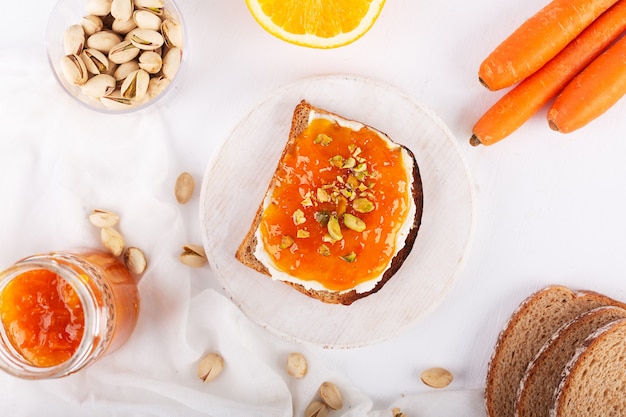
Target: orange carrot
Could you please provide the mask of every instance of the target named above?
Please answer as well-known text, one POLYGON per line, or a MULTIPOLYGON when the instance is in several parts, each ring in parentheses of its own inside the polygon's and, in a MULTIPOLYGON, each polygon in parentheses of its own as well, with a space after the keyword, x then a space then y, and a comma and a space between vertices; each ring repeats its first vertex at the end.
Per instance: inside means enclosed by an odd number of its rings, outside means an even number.
POLYGON ((480 82, 491 90, 496 90, 511 86, 529 76, 540 68, 551 59, 602 13, 617 1, 615 0, 554 0, 527 20, 519 27, 490 54, 481 65, 478 73, 480 82))
POLYGON ((571 42, 555 57, 540 69, 517 85, 498 100, 478 121, 474 126, 470 143, 474 145, 491 145, 505 138, 516 130, 554 97, 581 71, 626 30, 626 0, 620 0, 599 17, 571 42))
POLYGON ((548 123, 553 130, 565 133, 574 131, 584 126, 604 113, 626 94, 626 36, 622 38, 611 46, 570 82, 556 98, 548 112, 548 123))

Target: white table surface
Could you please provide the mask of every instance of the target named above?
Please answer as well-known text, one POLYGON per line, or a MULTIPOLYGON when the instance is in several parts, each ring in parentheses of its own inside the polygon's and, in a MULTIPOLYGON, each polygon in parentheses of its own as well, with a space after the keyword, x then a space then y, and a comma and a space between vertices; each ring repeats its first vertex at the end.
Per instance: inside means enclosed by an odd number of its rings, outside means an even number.
POLYGON ((122 215, 120 227, 128 242, 145 250, 151 265, 140 283, 142 310, 137 329, 126 345, 83 372, 61 380, 32 382, 0 374, 0 414, 17 416, 44 415, 191 416, 300 416, 322 380, 332 380, 343 390, 347 406, 332 415, 390 416, 392 407, 400 407, 410 416, 483 416, 482 393, 487 363, 498 333, 517 304, 537 288, 554 283, 595 290, 626 301, 623 283, 626 241, 626 139, 625 102, 620 102, 600 119, 567 137, 549 130, 543 110, 508 139, 491 147, 469 147, 472 124, 501 93, 489 92, 476 81, 480 61, 523 20, 545 5, 546 0, 512 1, 443 1, 389 0, 373 28, 356 43, 333 50, 315 50, 287 44, 266 33, 252 18, 243 0, 179 0, 187 26, 188 42, 184 83, 179 90, 154 107, 131 115, 109 116, 87 110, 69 98, 55 81, 47 62, 44 40, 47 19, 56 2, 48 0, 35 3, 4 2, 0 36, 0 268, 33 253, 79 246, 99 246, 98 235, 85 218, 92 208, 108 208, 122 215), (210 267, 190 269, 177 262, 180 249, 184 243, 201 243, 197 192, 189 204, 180 207, 173 198, 173 185, 178 173, 189 170, 200 183, 208 161, 243 117, 279 87, 312 76, 337 73, 356 74, 392 84, 434 111, 452 131, 468 169, 475 195, 475 230, 470 251, 452 292, 432 314, 391 339, 363 348, 337 350, 298 344, 277 337, 252 323, 224 295, 210 267), (219 351, 226 359, 225 373, 210 384, 201 384, 194 375, 198 359, 208 351, 219 351), (421 370, 438 365, 453 371, 455 379, 447 389, 436 391, 420 383, 421 370), (310 372, 305 379, 294 381, 285 374, 283 361, 290 351, 300 351, 309 359, 310 372))

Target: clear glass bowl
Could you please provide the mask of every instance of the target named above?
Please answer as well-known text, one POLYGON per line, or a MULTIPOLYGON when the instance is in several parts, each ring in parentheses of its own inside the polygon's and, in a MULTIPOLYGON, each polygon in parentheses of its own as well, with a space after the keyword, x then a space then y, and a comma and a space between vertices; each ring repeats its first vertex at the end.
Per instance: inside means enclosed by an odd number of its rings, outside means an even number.
POLYGON ((79 103, 87 108, 101 112, 115 114, 122 113, 132 113, 152 105, 162 100, 180 88, 183 77, 182 76, 188 57, 186 26, 180 10, 173 0, 163 0, 165 14, 177 20, 182 27, 184 43, 182 57, 178 71, 166 88, 157 95, 149 100, 121 109, 107 107, 98 100, 83 94, 81 87, 68 82, 62 71, 61 64, 62 57, 67 55, 64 48, 64 38, 66 29, 71 25, 79 24, 82 17, 88 14, 86 8, 87 0, 59 0, 50 17, 46 32, 46 45, 48 60, 55 77, 64 90, 79 103))

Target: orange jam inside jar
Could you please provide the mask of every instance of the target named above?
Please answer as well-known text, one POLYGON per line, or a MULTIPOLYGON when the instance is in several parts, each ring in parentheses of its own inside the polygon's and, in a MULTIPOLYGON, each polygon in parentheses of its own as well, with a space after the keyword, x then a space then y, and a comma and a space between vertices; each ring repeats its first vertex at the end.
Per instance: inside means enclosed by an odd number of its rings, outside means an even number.
POLYGON ((63 377, 82 369, 123 344, 133 331, 138 317, 139 299, 137 286, 134 278, 120 260, 108 253, 96 250, 84 249, 31 256, 19 261, 0 274, 0 367, 5 371, 18 377, 34 379, 63 377))
POLYGON ((286 151, 279 165, 270 200, 262 215, 260 231, 266 251, 277 268, 300 280, 320 282, 327 289, 338 291, 350 290, 359 284, 378 278, 391 262, 396 250, 396 237, 407 217, 410 209, 411 182, 401 148, 384 139, 375 130, 364 128, 355 129, 324 118, 315 118, 286 151))

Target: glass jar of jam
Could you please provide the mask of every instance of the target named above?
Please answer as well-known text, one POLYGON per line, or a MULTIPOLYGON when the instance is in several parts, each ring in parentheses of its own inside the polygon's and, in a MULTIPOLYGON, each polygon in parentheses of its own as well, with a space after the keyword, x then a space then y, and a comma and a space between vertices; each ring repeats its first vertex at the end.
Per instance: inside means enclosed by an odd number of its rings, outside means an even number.
POLYGON ((126 341, 134 329, 138 315, 139 302, 137 286, 134 278, 119 259, 106 252, 90 249, 81 249, 56 252, 28 257, 19 261, 0 274, 0 368, 17 377, 32 379, 55 378, 66 376, 86 367, 106 354, 116 349, 126 341))

